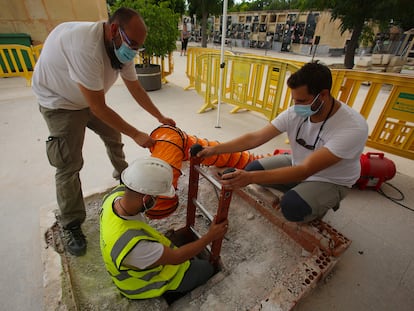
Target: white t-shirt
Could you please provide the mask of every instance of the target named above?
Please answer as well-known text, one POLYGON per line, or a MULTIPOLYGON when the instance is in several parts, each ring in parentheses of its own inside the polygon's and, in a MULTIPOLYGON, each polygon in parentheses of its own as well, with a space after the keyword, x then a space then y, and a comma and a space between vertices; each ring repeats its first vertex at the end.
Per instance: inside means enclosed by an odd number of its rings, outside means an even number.
MULTIPOLYGON (((160 243, 156 242, 141 240, 129 253, 123 260, 123 265, 126 265, 136 267, 140 269, 144 269, 153 264, 162 256, 164 250, 164 246, 160 243)), ((122 218, 126 219, 142 221, 142 222, 147 223, 145 216, 140 213, 134 216, 122 216, 122 218)), ((114 201, 114 202, 118 199, 115 199, 114 201)))
MULTIPOLYGON (((326 122, 320 134, 320 137, 315 147, 315 150, 325 147, 342 160, 335 164, 307 178, 306 181, 322 181, 350 187, 354 184, 360 176, 360 156, 365 146, 368 135, 368 126, 366 120, 356 111, 345 104, 341 103, 341 107, 326 122)), ((298 134, 298 130, 304 119, 296 114, 293 105, 283 112, 273 120, 271 122, 279 131, 287 133, 290 142, 292 153, 292 165, 300 164, 305 158, 314 151, 305 148, 296 142, 296 134, 300 138, 304 139, 308 145, 313 145, 317 137, 320 128, 323 122, 313 123, 308 119, 301 127, 298 134)))
POLYGON ((79 88, 78 83, 88 89, 98 91, 103 89, 106 93, 114 83, 120 73, 123 78, 132 81, 137 79, 133 61, 123 65, 121 70, 113 69, 105 49, 104 40, 103 22, 67 22, 59 25, 50 33, 45 42, 39 59, 35 67, 32 80, 33 90, 37 96, 40 105, 50 109, 60 109, 78 110, 89 107, 79 88))

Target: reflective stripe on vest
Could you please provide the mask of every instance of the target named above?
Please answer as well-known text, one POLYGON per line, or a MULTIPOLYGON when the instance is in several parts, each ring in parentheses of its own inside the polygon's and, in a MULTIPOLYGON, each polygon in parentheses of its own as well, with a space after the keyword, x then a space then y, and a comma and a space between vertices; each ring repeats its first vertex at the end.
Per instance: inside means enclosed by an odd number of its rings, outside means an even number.
MULTIPOLYGON (((128 230, 117 240, 113 247, 111 251, 111 257, 113 261, 114 265, 116 265, 116 260, 122 251, 130 241, 132 239, 137 236, 147 236, 152 239, 153 238, 149 235, 143 230, 128 230)), ((172 241, 169 245, 165 245, 171 248, 175 246, 173 244, 172 241)))
POLYGON ((147 292, 151 290, 155 290, 159 289, 163 287, 169 283, 169 281, 166 281, 162 282, 152 283, 146 286, 136 290, 124 290, 120 289, 120 291, 127 295, 138 295, 147 292))
MULTIPOLYGON (((129 278, 134 277, 129 274, 128 271, 121 271, 118 275, 114 276, 113 277, 120 281, 123 281, 129 278)), ((151 271, 144 276, 139 278, 142 280, 147 281, 148 281, 159 273, 158 271, 151 271)), ((146 270, 142 270, 140 271, 144 271, 146 270)))
POLYGON ((115 284, 123 295, 131 299, 143 299, 161 296, 166 290, 173 290, 178 287, 190 265, 189 260, 179 265, 167 265, 146 269, 132 269, 122 265, 122 261, 141 240, 152 241, 158 242, 168 247, 174 247, 171 241, 156 230, 144 222, 137 220, 125 220, 114 213, 112 205, 115 198, 123 195, 125 187, 121 185, 106 195, 102 205, 101 218, 101 246, 102 254, 107 270, 111 276, 115 284))
MULTIPOLYGON (((149 235, 143 230, 128 230, 117 240, 113 247, 111 251, 111 255, 112 261, 115 266, 117 266, 117 260, 119 256, 124 249, 129 243, 132 239, 138 236, 146 236, 150 238, 151 240, 154 238, 149 235)), ((161 270, 159 271, 152 271, 139 278, 146 281, 148 281, 155 276, 161 272, 161 270)), ((125 280, 127 277, 123 275, 121 280, 125 280)), ((172 241, 169 246, 170 248, 173 247, 172 241)), ((139 270, 144 273, 145 269, 139 270)), ((128 272, 127 275, 129 275, 128 272)))

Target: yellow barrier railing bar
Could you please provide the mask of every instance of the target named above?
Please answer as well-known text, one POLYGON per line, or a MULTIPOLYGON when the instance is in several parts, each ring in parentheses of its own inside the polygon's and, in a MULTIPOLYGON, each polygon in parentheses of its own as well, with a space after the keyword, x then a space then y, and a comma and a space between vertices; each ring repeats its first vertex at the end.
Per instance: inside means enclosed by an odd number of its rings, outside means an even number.
POLYGON ((380 117, 371 134, 367 143, 368 146, 402 156, 410 159, 414 159, 414 90, 412 87, 394 86, 384 108, 381 113, 380 117))
POLYGON ((361 85, 366 84, 368 88, 361 107, 359 111, 366 119, 375 117, 373 114, 374 107, 381 108, 379 105, 383 105, 382 110, 374 120, 376 124, 368 137, 367 146, 407 158, 414 159, 414 85, 414 77, 400 74, 367 72, 363 71, 332 69, 333 81, 332 94, 355 109, 354 105, 357 95, 361 90, 361 85), (385 102, 379 102, 379 94, 385 88, 391 89, 385 102), (395 108, 397 104, 403 102, 404 109, 400 108, 395 108))
POLYGON ((268 60, 262 59, 255 62, 254 60, 249 57, 245 60, 252 65, 252 71, 251 80, 246 85, 249 96, 246 101, 238 102, 229 102, 236 106, 231 112, 234 113, 241 109, 253 110, 261 113, 266 116, 269 120, 273 119, 278 113, 290 105, 290 93, 283 92, 285 88, 285 82, 287 75, 290 71, 295 71, 299 68, 295 65, 283 63, 273 60, 268 60), (284 94, 285 98, 283 100, 282 98, 284 94))
MULTIPOLYGON (((289 106, 291 100, 286 96, 282 101, 282 96, 284 95, 285 83, 288 72, 295 71, 300 67, 295 65, 283 63, 275 60, 262 58, 257 58, 250 56, 225 55, 224 77, 222 87, 222 101, 236 107, 230 112, 234 113, 241 109, 245 109, 258 112, 264 115, 270 120, 281 111, 280 106, 284 108, 289 106)), ((199 112, 205 112, 206 110, 216 108, 218 97, 218 85, 220 70, 220 64, 219 57, 221 56, 216 53, 200 54, 197 59, 197 69, 199 73, 196 78, 195 88, 200 95, 204 96, 205 101, 199 112)), ((286 95, 290 96, 290 92, 286 95)))
POLYGON ((331 88, 331 92, 332 96, 333 96, 344 102, 343 98, 339 98, 339 96, 340 92, 344 93, 344 91, 345 87, 342 85, 342 81, 344 80, 345 71, 331 70, 333 82, 333 84, 331 88), (335 82, 338 81, 337 83, 335 82))
MULTIPOLYGON (((387 73, 380 73, 342 69, 332 69, 333 83, 331 91, 332 95, 361 113, 369 121, 371 132, 368 137, 367 146, 395 154, 410 159, 414 159, 414 77, 406 75, 387 73)), ((299 63, 294 64, 289 61, 279 61, 275 59, 248 55, 226 55, 222 91, 222 102, 236 106, 231 112, 234 113, 242 109, 259 112, 270 120, 289 107, 291 103, 291 91, 286 85, 286 80, 289 74, 301 67, 299 63)), ((219 55, 215 53, 197 55, 197 75, 195 79, 195 90, 204 97, 204 103, 199 112, 216 108, 219 76, 219 55)))
POLYGON ((32 49, 35 60, 37 62, 38 58, 39 59, 41 51, 43 47, 43 44, 39 44, 39 45, 32 46, 32 49))
MULTIPOLYGON (((187 90, 195 87, 196 78, 199 74, 197 68, 197 57, 200 55, 209 53, 214 54, 220 54, 220 50, 209 48, 195 47, 191 47, 187 49, 186 68, 186 74, 189 80, 189 84, 183 89, 187 90)), ((228 51, 224 51, 224 55, 234 55, 232 52, 228 51)))
POLYGON ((204 103, 198 112, 200 113, 210 109, 216 108, 215 102, 217 101, 218 95, 219 76, 218 73, 220 59, 220 55, 215 55, 219 57, 213 57, 213 54, 203 54, 198 56, 196 64, 197 68, 196 71, 201 74, 196 75, 195 80, 195 88, 200 95, 204 95, 204 103))
POLYGON ((253 57, 258 59, 271 60, 277 61, 280 62, 292 64, 297 66, 302 67, 306 62, 291 60, 284 59, 275 57, 259 55, 250 53, 245 53, 247 54, 243 54, 243 56, 253 57))
POLYGON ((342 101, 354 107, 356 89, 360 90, 362 84, 367 84, 368 90, 363 100, 362 106, 359 111, 366 119, 374 117, 373 112, 373 108, 383 104, 382 110, 374 120, 376 122, 374 127, 368 138, 367 146, 407 158, 414 159, 414 146, 413 142, 414 138, 413 130, 414 124, 414 100, 410 100, 404 99, 405 103, 405 110, 397 113, 396 105, 400 99, 400 94, 404 94, 404 96, 409 98, 413 96, 414 90, 414 77, 398 74, 334 69, 332 71, 334 79, 333 90, 333 95, 337 97, 342 101), (388 95, 385 103, 378 102, 379 94, 385 88, 391 88, 391 91, 388 95))
POLYGON ((27 86, 31 86, 31 79, 33 74, 33 70, 35 65, 35 60, 32 48, 27 46, 14 44, 9 44, 5 45, 0 45, 0 58, 2 61, 0 65, 0 77, 11 77, 20 76, 25 78, 27 82, 27 86))
POLYGON ((365 98, 364 102, 360 111, 360 114, 366 119, 368 119, 368 117, 373 107, 374 107, 375 101, 379 94, 382 88, 382 84, 380 83, 376 82, 372 83, 365 98))

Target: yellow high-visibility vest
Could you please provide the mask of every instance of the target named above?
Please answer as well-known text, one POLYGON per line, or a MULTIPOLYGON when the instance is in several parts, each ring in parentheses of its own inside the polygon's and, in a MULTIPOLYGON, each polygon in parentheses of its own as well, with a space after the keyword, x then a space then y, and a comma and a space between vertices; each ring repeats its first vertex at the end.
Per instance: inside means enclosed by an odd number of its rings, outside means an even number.
POLYGON ((136 220, 126 220, 121 218, 113 212, 113 202, 115 198, 124 194, 125 186, 121 185, 105 196, 102 206, 100 218, 100 243, 102 256, 107 270, 111 276, 114 283, 122 294, 131 299, 144 299, 158 297, 168 290, 174 290, 179 286, 185 273, 190 265, 189 259, 180 265, 166 265, 153 268, 140 270, 127 267, 122 264, 125 257, 135 246, 140 240, 156 241, 168 247, 174 247, 171 241, 146 223, 136 220))

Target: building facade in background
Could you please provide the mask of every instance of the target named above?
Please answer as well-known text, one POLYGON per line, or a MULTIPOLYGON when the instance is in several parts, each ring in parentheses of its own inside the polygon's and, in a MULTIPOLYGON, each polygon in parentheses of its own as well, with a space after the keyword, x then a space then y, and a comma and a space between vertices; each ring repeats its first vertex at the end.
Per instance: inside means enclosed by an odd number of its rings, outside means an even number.
POLYGON ((105 0, 12 0, 0 0, 0 34, 7 34, 24 33, 30 36, 33 45, 43 43, 47 36, 54 27, 63 22, 68 21, 91 21, 106 20, 108 17, 107 5, 105 0))

